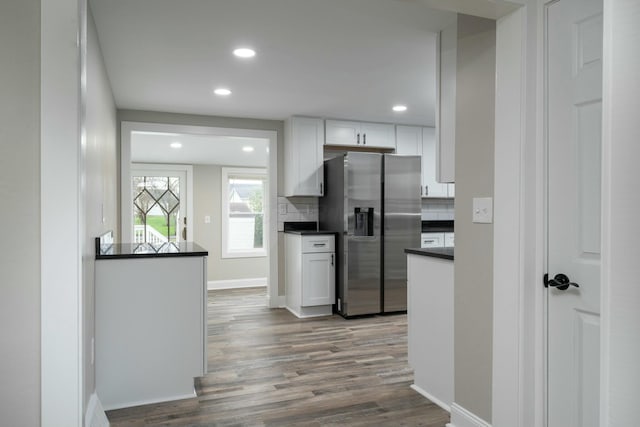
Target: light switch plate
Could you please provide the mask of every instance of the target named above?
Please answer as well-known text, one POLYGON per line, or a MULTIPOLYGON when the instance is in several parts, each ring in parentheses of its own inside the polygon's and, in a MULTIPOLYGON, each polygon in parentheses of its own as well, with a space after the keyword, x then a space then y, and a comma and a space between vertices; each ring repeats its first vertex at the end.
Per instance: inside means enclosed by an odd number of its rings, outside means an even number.
POLYGON ((492 223, 493 219, 492 204, 492 197, 487 197, 485 198, 473 198, 473 223, 492 223))
POLYGON ((211 223, 211 216, 207 215, 205 215, 204 218, 204 223, 207 224, 211 223))

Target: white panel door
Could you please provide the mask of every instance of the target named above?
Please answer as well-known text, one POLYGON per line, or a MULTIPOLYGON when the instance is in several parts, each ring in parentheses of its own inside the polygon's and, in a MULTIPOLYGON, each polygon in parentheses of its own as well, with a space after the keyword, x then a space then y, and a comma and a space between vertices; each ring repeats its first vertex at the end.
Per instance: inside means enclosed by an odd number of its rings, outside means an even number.
POLYGON ((302 307, 323 305, 327 305, 335 303, 335 257, 334 253, 305 253, 302 256, 302 307))
POLYGON ((599 425, 600 275, 601 137, 602 105, 602 0, 560 0, 546 5, 546 31, 548 162, 548 252, 547 269, 550 280, 548 290, 548 427, 595 427, 599 425))

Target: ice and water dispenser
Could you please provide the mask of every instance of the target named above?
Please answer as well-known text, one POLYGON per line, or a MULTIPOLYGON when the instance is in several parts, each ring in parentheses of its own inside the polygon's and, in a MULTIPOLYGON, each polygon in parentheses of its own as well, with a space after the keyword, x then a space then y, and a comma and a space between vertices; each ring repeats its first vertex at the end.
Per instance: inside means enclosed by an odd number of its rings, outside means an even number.
POLYGON ((355 207, 354 210, 355 225, 354 226, 354 236, 374 236, 374 208, 370 207, 355 207))

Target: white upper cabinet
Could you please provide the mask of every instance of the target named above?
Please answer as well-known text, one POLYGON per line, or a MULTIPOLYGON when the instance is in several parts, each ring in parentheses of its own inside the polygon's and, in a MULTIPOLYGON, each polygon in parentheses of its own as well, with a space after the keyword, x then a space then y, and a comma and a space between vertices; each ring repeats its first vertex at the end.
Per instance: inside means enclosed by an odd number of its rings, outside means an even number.
POLYGON ((437 139, 436 149, 437 159, 436 178, 438 182, 445 183, 455 182, 455 156, 456 122, 457 37, 457 21, 439 33, 439 47, 436 68, 437 72, 436 99, 437 104, 436 113, 437 139))
POLYGON ((423 183, 422 194, 423 197, 435 197, 439 198, 446 197, 450 197, 448 193, 448 184, 439 183, 436 178, 436 145, 435 128, 425 127, 422 130, 422 185, 423 183))
POLYGON ((319 118, 298 117, 294 116, 285 122, 284 168, 285 196, 323 196, 324 188, 323 153, 324 135, 324 121, 319 118))
POLYGON ((330 145, 353 146, 396 149, 395 130, 394 124, 386 124, 362 122, 335 120, 326 120, 326 135, 325 144, 330 145))
POLYGON ((436 160, 435 137, 435 129, 430 127, 410 126, 404 126, 398 125, 396 128, 396 144, 397 142, 396 154, 407 155, 421 155, 422 184, 421 187, 421 196, 438 198, 453 197, 453 193, 449 194, 449 184, 441 184, 436 181, 436 160))
POLYGON ((405 155, 422 155, 422 127, 418 126, 410 126, 396 125, 396 154, 405 155))

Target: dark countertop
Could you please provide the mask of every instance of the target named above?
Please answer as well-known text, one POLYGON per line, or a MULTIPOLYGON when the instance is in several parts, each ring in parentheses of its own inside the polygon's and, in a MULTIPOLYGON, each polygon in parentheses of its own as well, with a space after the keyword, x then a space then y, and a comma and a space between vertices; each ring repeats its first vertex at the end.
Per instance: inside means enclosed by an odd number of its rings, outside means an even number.
POLYGON ((127 259, 150 258, 173 257, 181 257, 208 256, 208 251, 197 244, 193 242, 165 243, 160 244, 138 243, 100 244, 96 240, 96 259, 127 259))
POLYGON ((405 254, 411 254, 444 259, 450 260, 454 260, 454 247, 446 247, 444 248, 413 248, 405 249, 405 254))
POLYGON ((318 223, 311 221, 306 221, 302 222, 285 222, 283 231, 286 233, 300 235, 336 235, 339 233, 335 231, 322 230, 318 230, 318 223))
POLYGON ((421 230, 423 233, 432 232, 454 232, 454 220, 422 220, 421 225, 421 230))
POLYGON ((334 231, 312 230, 285 230, 284 232, 289 234, 306 235, 336 235, 339 233, 334 231))

